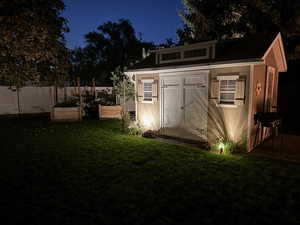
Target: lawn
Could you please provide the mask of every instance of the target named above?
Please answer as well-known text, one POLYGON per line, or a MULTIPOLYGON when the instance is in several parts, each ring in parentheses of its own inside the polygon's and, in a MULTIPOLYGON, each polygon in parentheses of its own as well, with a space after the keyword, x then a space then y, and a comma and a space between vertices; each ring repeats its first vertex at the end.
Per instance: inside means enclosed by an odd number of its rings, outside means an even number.
POLYGON ((245 156, 241 157, 220 156, 196 148, 173 145, 139 137, 125 135, 120 132, 120 124, 116 121, 87 121, 71 124, 55 124, 41 120, 0 120, 1 153, 0 164, 1 224, 60 225, 83 225, 116 224, 120 225, 165 224, 220 224, 224 225, 243 224, 300 224, 300 165, 245 156))

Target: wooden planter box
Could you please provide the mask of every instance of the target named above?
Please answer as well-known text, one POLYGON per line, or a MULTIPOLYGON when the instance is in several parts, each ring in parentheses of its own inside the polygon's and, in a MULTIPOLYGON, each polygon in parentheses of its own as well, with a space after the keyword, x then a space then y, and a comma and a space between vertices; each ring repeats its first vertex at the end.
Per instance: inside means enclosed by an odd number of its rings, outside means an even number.
POLYGON ((102 119, 122 119, 122 113, 123 109, 122 106, 103 106, 99 105, 99 118, 102 119))
POLYGON ((81 121, 81 114, 80 107, 53 107, 51 115, 51 120, 54 121, 81 121))

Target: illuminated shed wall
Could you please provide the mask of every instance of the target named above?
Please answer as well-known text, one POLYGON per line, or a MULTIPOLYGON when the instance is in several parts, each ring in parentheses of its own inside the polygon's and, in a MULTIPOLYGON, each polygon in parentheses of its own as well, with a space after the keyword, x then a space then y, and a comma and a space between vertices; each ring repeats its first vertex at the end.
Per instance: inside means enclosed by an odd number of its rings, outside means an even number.
POLYGON ((217 100, 213 99, 209 99, 208 125, 208 142, 213 143, 219 138, 227 138, 235 142, 239 142, 246 141, 247 136, 248 120, 249 96, 249 84, 250 70, 250 66, 245 66, 243 67, 236 67, 212 69, 211 68, 210 75, 211 80, 219 76, 233 75, 237 75, 241 78, 245 78, 245 100, 244 104, 234 107, 224 107, 218 106, 217 100))
MULTIPOLYGON (((241 105, 234 108, 222 107, 216 106, 217 102, 211 99, 209 101, 207 125, 207 135, 208 141, 213 143, 217 138, 221 137, 225 137, 230 139, 234 141, 240 141, 244 140, 247 136, 248 115, 249 103, 249 82, 250 66, 244 66, 242 67, 235 67, 227 68, 211 69, 209 73, 209 80, 211 80, 217 76, 232 75, 237 75, 245 79, 245 103, 241 105)), ((158 101, 154 103, 144 103, 137 100, 137 118, 141 125, 149 129, 156 130, 160 130, 160 91, 159 74, 149 74, 145 75, 136 75, 136 83, 141 79, 157 79, 159 87, 158 90, 158 101)), ((170 134, 170 136, 177 136, 179 135, 170 134)), ((209 93, 211 85, 209 81, 209 93)), ((195 137, 191 137, 191 139, 195 139, 195 137)))
POLYGON ((138 80, 145 79, 152 79, 157 80, 158 84, 157 92, 158 96, 158 98, 156 102, 152 103, 144 103, 140 101, 136 101, 137 107, 137 119, 144 129, 157 130, 159 130, 160 126, 160 109, 159 111, 160 103, 160 98, 159 100, 160 92, 159 75, 157 74, 151 74, 147 75, 136 75, 136 94, 137 92, 137 84, 138 80))

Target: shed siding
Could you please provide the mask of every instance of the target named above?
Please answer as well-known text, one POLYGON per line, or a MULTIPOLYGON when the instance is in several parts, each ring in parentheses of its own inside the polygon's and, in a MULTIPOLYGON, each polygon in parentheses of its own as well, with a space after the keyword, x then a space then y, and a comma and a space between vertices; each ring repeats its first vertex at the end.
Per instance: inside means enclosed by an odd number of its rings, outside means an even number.
MULTIPOLYGON (((228 108, 220 107, 216 106, 216 99, 209 99, 208 116, 208 128, 207 132, 208 142, 213 143, 220 137, 227 137, 236 142, 245 141, 247 136, 249 99, 249 80, 250 66, 242 66, 244 67, 221 68, 215 69, 211 69, 209 74, 210 80, 209 89, 211 88, 211 84, 212 80, 221 75, 238 75, 246 80, 245 87, 245 103, 235 108, 228 108)), ((151 129, 156 130, 160 130, 160 82, 158 85, 158 101, 154 103, 145 103, 138 101, 137 104, 137 120, 142 124, 151 123, 151 129)), ((143 79, 156 79, 159 81, 159 74, 150 74, 146 75, 136 75, 136 81, 143 79)))
MULTIPOLYGON (((137 101, 137 119, 140 124, 144 126, 145 129, 158 130, 159 130, 160 126, 160 112, 159 108, 160 104, 160 90, 159 75, 157 74, 149 74, 145 75, 137 75, 136 78, 136 85, 139 80, 146 79, 152 79, 156 80, 158 85, 157 88, 157 93, 158 97, 156 102, 150 103, 144 103, 141 101, 137 101)), ((136 86, 137 89, 137 84, 136 86)))
MULTIPOLYGON (((252 99, 252 103, 251 110, 250 115, 251 113, 250 120, 250 145, 249 150, 253 149, 254 145, 255 137, 257 130, 257 125, 254 120, 254 115, 258 112, 263 112, 264 110, 265 91, 266 87, 266 72, 267 68, 266 65, 256 65, 255 67, 254 65, 253 76, 253 84, 252 90, 253 88, 252 99), (260 82, 261 86, 261 90, 262 91, 258 92, 257 87, 260 82)), ((257 141, 258 143, 262 140, 261 133, 261 129, 258 133, 257 141)))
MULTIPOLYGON (((268 53, 265 57, 265 65, 255 65, 253 72, 253 80, 252 87, 253 91, 252 96, 252 105, 250 108, 250 131, 249 137, 250 137, 248 150, 251 151, 255 147, 262 141, 269 136, 269 132, 267 130, 257 129, 258 125, 259 124, 255 124, 254 115, 258 112, 265 112, 266 110, 265 101, 266 97, 267 79, 267 75, 268 67, 272 67, 275 68, 273 94, 272 106, 277 106, 278 90, 278 78, 279 74, 278 71, 282 65, 280 58, 280 54, 279 43, 276 43, 273 47, 268 53), (261 84, 261 89, 260 94, 256 91, 258 82, 261 84), (256 141, 255 139, 256 136, 256 141)), ((276 108, 271 110, 276 112, 276 108)))
MULTIPOLYGON (((281 59, 281 53, 279 45, 279 43, 276 43, 269 53, 266 55, 265 62, 266 66, 269 66, 275 68, 273 94, 273 105, 276 105, 277 107, 278 91, 278 84, 279 72, 281 68, 282 70, 283 65, 281 59)), ((265 81, 267 80, 265 77, 265 81)), ((264 88, 264 92, 265 94, 265 90, 264 88)), ((265 72, 266 74, 266 71, 265 72)))
POLYGON ((265 59, 265 64, 269 66, 271 66, 275 68, 278 67, 278 62, 276 60, 276 55, 278 58, 278 54, 281 54, 278 52, 274 51, 274 48, 272 48, 268 54, 265 59))
POLYGON ((223 107, 217 106, 217 99, 209 99, 208 125, 208 142, 212 143, 216 142, 218 138, 228 138, 235 142, 246 142, 247 135, 248 121, 249 92, 249 88, 250 66, 245 66, 241 67, 238 67, 211 69, 210 74, 210 83, 218 76, 235 75, 239 75, 240 77, 245 79, 245 103, 236 107, 223 107))
MULTIPOLYGON (((267 78, 267 71, 268 67, 265 65, 256 65, 255 67, 254 65, 253 78, 253 82, 252 105, 250 109, 251 110, 250 123, 250 142, 249 151, 250 151, 262 141, 267 137, 269 136, 269 134, 266 129, 264 132, 262 129, 257 130, 259 124, 255 124, 254 117, 255 114, 259 112, 264 112, 266 111, 265 106, 266 90, 267 84, 266 86, 267 78), (257 93, 256 88, 257 90, 257 84, 260 83, 261 85, 261 89, 260 93, 257 93), (256 141, 255 139, 256 133, 257 134, 256 141)), ((279 73, 275 69, 274 79, 274 83, 273 98, 272 105, 275 106, 277 105, 278 89, 278 77, 279 73)), ((276 108, 273 110, 276 111, 276 108)))
POLYGON ((277 36, 277 37, 272 44, 265 54, 266 55, 262 58, 265 60, 265 64, 269 66, 271 66, 275 68, 279 71, 281 72, 285 72, 287 69, 284 50, 282 44, 280 36, 277 36))

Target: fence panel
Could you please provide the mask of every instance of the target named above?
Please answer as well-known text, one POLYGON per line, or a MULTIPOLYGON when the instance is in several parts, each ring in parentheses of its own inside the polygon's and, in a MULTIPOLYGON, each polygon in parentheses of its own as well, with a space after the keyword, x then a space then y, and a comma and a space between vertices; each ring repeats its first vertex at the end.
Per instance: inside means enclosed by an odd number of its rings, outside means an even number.
POLYGON ((16 91, 12 91, 8 86, 0 86, 0 115, 18 114, 18 100, 17 93, 16 91))
POLYGON ((52 87, 24 87, 22 88, 21 88, 19 93, 20 111, 22 113, 45 113, 50 112, 50 109, 53 101, 51 99, 51 93, 50 88, 52 87))
MULTIPOLYGON (((127 112, 131 112, 135 111, 135 100, 133 99, 128 99, 125 104, 125 109, 127 112)), ((121 97, 119 97, 117 101, 117 103, 118 101, 120 105, 123 105, 124 103, 124 99, 121 97)))
MULTIPOLYGON (((34 113, 45 113, 50 112, 51 108, 55 101, 55 87, 36 87, 30 86, 24 87, 19 90, 19 107, 18 104, 18 92, 12 90, 7 86, 0 86, 0 115, 18 114, 19 113, 23 114, 34 113)), ((57 99, 59 103, 63 102, 67 99, 68 101, 73 96, 78 94, 78 87, 57 87, 57 99)), ((112 94, 112 87, 95 87, 96 97, 98 97, 98 93, 105 90, 112 94)), ((126 111, 135 111, 135 104, 134 100, 129 100, 126 104, 126 111)), ((81 93, 85 95, 85 91, 92 93, 92 87, 81 87, 81 93)), ((117 98, 117 103, 122 103, 122 99, 117 98)))

